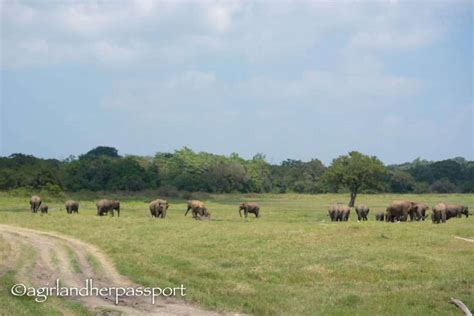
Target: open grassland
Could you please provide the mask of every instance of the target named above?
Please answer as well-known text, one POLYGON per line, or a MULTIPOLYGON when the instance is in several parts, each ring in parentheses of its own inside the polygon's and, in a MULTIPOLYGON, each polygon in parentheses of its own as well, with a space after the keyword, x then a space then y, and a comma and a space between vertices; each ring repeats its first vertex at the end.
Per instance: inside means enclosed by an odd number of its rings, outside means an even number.
MULTIPOLYGON (((352 210, 349 222, 331 223, 326 215, 328 205, 337 202, 347 202, 349 196, 336 194, 322 195, 211 195, 204 201, 212 214, 212 221, 194 221, 190 215, 184 217, 186 200, 168 200, 171 204, 166 219, 151 219, 145 198, 122 200, 120 218, 96 217, 95 200, 80 200, 79 214, 66 215, 62 201, 46 200, 50 208, 50 215, 31 214, 27 199, 0 194, 0 224, 16 225, 37 230, 58 232, 98 246, 112 259, 120 273, 145 286, 175 286, 183 283, 188 289, 186 298, 212 310, 240 312, 262 315, 434 315, 459 314, 459 310, 447 302, 452 297, 460 299, 474 310, 474 244, 453 237, 474 238, 474 217, 449 219, 446 224, 434 225, 431 221, 396 223, 374 222, 375 211, 383 210, 392 199, 407 199, 427 203, 430 207, 441 201, 468 205, 474 213, 474 195, 461 194, 437 195, 360 195, 356 203, 366 203, 371 209, 368 222, 358 222, 352 210), (243 200, 259 202, 263 217, 257 220, 251 213, 247 220, 239 217, 236 205, 243 200)), ((47 313, 57 306, 58 299, 38 304, 27 298, 16 298, 9 296, 7 287, 15 281, 15 269, 7 273, 0 272, 0 309, 20 313, 24 312, 47 313)), ((74 314, 83 314, 81 307, 65 302, 61 307, 74 314)), ((8 245, 0 238, 0 258, 8 257, 8 245)), ((28 249, 23 249, 21 255, 28 259, 28 249)))

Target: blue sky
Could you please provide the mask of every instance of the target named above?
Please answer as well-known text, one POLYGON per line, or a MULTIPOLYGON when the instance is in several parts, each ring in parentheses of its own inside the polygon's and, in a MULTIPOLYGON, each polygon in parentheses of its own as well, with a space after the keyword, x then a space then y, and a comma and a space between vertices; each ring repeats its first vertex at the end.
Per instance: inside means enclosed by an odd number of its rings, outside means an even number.
POLYGON ((64 158, 71 154, 81 154, 98 145, 115 146, 123 154, 152 155, 159 151, 172 151, 186 145, 194 150, 225 154, 236 152, 247 158, 262 152, 270 162, 277 163, 286 158, 306 160, 318 158, 327 163, 339 155, 355 150, 377 156, 386 163, 410 161, 418 157, 435 160, 459 156, 474 160, 473 63, 473 1, 337 1, 333 2, 297 1, 135 1, 1 1, 1 114, 0 155, 22 152, 42 157, 64 158))

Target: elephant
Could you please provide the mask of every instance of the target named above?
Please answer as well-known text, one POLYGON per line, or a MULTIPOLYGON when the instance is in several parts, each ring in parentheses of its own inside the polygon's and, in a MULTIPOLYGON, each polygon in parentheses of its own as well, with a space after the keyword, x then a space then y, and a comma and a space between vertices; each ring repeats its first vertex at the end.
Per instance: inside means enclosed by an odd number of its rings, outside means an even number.
POLYGON ((394 222, 395 221, 406 221, 409 215, 412 221, 415 217, 415 207, 416 203, 411 201, 394 201, 386 208, 386 221, 394 222))
POLYGON ((149 204, 149 206, 150 212, 152 217, 155 218, 160 218, 158 217, 164 218, 166 217, 166 213, 168 208, 169 208, 169 203, 165 200, 158 199, 153 201, 149 204))
POLYGON ((118 211, 117 212, 118 218, 120 215, 120 201, 116 200, 102 199, 96 203, 97 211, 97 215, 100 216, 106 215, 109 211, 113 217, 114 215, 114 210, 118 211))
POLYGON ((77 215, 79 207, 79 203, 76 201, 73 200, 69 200, 65 202, 65 207, 68 214, 76 213, 77 215))
POLYGON ((260 216, 260 208, 258 204, 253 202, 241 202, 239 206, 239 214, 241 218, 242 216, 242 212, 240 211, 244 210, 244 214, 245 218, 247 218, 249 213, 255 214, 256 218, 259 218, 260 216))
POLYGON ((376 213, 375 216, 376 221, 384 221, 385 217, 385 215, 383 211, 380 211, 376 213))
MULTIPOLYGON (((447 214, 454 215, 455 213, 456 217, 462 217, 462 215, 465 215, 466 219, 469 215, 469 210, 467 206, 458 205, 450 204, 446 204, 446 210, 447 214)), ((450 217, 455 217, 453 216, 452 216, 450 217)))
POLYGON ((344 205, 340 205, 338 208, 337 217, 339 220, 340 221, 348 221, 350 213, 350 207, 344 205))
POLYGON ((420 203, 416 203, 414 209, 415 218, 418 222, 420 220, 424 221, 428 215, 426 213, 427 210, 429 210, 429 208, 426 204, 420 203))
POLYGON ((36 214, 40 207, 42 202, 40 197, 38 196, 32 196, 30 200, 30 205, 31 211, 36 214))
POLYGON ((360 220, 367 221, 368 219, 367 217, 370 210, 365 204, 359 204, 356 208, 355 210, 357 214, 359 222, 360 220))
POLYGON ((328 216, 330 217, 331 221, 336 221, 337 219, 337 217, 339 205, 336 204, 329 207, 328 212, 328 216))
POLYGON ((196 219, 209 219, 211 214, 208 211, 203 202, 196 200, 190 200, 188 201, 187 202, 187 210, 185 214, 186 217, 190 209, 191 211, 192 209, 193 218, 196 219))
POLYGON ((328 210, 328 216, 330 217, 331 221, 347 221, 349 218, 350 212, 350 208, 347 206, 340 204, 335 204, 331 206, 330 206, 328 210))
POLYGON ((439 222, 445 223, 447 219, 448 219, 446 210, 447 208, 445 203, 438 203, 433 207, 432 212, 431 218, 433 223, 437 224, 441 223, 439 222))
POLYGON ((48 210, 49 208, 47 204, 43 203, 40 207, 41 214, 48 214, 48 210))
POLYGON ((210 213, 207 209, 208 208, 204 207, 199 214, 199 216, 195 219, 201 220, 206 219, 210 219, 211 214, 210 213))

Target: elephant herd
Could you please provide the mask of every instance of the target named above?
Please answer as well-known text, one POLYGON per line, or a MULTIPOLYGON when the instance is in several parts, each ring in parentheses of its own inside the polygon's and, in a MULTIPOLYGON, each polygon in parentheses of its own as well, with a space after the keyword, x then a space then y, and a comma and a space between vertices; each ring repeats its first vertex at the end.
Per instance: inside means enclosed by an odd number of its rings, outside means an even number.
MULTIPOLYGON (((375 221, 397 222, 410 220, 411 221, 423 221, 428 217, 427 212, 430 208, 425 204, 404 200, 391 202, 384 212, 380 211, 375 214, 375 221)), ((443 223, 447 220, 454 217, 469 216, 470 214, 467 206, 442 203, 438 203, 432 209, 431 219, 433 223, 443 223)), ((185 216, 191 211, 193 219, 200 220, 210 219, 211 214, 202 201, 196 200, 188 200, 186 209, 185 216)), ((96 203, 97 215, 102 216, 110 214, 112 217, 116 211, 118 216, 120 216, 120 201, 107 199, 102 199, 96 203)), ((329 206, 328 215, 331 221, 348 221, 350 216, 351 208, 345 205, 340 203, 329 206)), ((149 210, 152 218, 165 218, 170 204, 166 200, 158 199, 149 203, 149 210)), ((249 213, 254 214, 256 218, 260 218, 260 207, 257 203, 251 202, 243 202, 239 204, 238 212, 241 218, 244 211, 244 217, 247 218, 249 213)), ((42 202, 41 198, 37 196, 32 196, 30 200, 30 208, 33 213, 41 212, 41 214, 47 214, 49 209, 47 204, 42 202)), ((360 204, 354 209, 357 215, 358 221, 367 221, 370 208, 364 204, 360 204)), ((65 208, 68 214, 78 213, 79 209, 79 204, 77 201, 69 200, 65 202, 65 208)))
MULTIPOLYGON (((375 220, 380 221, 393 222, 406 221, 410 218, 410 221, 423 221, 428 217, 427 212, 429 208, 426 204, 403 200, 404 201, 394 201, 386 208, 385 212, 380 211, 375 214, 375 220)), ((463 214, 467 218, 470 214, 467 206, 442 203, 437 203, 432 209, 431 219, 433 223, 444 223, 449 219, 455 217, 462 217, 463 214)), ((332 221, 348 221, 351 209, 349 207, 339 203, 329 207, 327 216, 328 215, 332 221)), ((365 221, 368 220, 368 214, 370 210, 365 204, 360 204, 355 209, 359 221, 361 220, 365 221)))
MULTIPOLYGON (((102 199, 96 203, 97 211, 97 215, 101 216, 105 215, 110 212, 113 217, 114 215, 114 210, 116 210, 119 217, 120 213, 120 202, 116 200, 112 200, 102 199)), ((30 200, 30 208, 33 213, 37 213, 38 209, 42 214, 47 214, 49 209, 47 204, 43 203, 39 196, 32 196, 30 200)), ((65 203, 65 209, 68 214, 78 213, 79 209, 79 202, 72 200, 67 200, 65 203)))
MULTIPOLYGON (((96 203, 97 215, 100 216, 109 215, 114 216, 116 210, 118 218, 120 215, 120 201, 107 199, 102 199, 96 203)), ((198 200, 189 200, 187 203, 187 208, 185 215, 186 217, 190 209, 192 212, 192 217, 197 220, 210 219, 211 215, 204 203, 198 200)), ((149 208, 152 218, 165 218, 169 207, 169 203, 166 200, 158 199, 149 203, 149 208)), ((260 208, 257 203, 249 202, 244 202, 239 204, 239 214, 242 218, 242 210, 246 219, 249 213, 254 214, 258 219, 260 216, 260 208)), ((44 203, 42 203, 41 198, 37 196, 31 196, 30 203, 31 211, 36 214, 39 209, 43 215, 48 213, 48 206, 44 203)), ((77 201, 69 200, 65 202, 65 208, 68 214, 76 213, 77 214, 79 210, 79 204, 77 201)))

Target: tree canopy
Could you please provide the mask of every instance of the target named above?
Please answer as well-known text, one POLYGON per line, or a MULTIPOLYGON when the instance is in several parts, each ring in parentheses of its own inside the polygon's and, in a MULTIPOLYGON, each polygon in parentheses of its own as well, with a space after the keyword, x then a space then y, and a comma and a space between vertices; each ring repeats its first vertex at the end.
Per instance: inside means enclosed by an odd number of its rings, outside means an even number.
POLYGON ((269 164, 261 153, 249 159, 245 159, 234 153, 228 156, 194 151, 187 147, 171 152, 159 152, 152 156, 120 156, 116 147, 99 146, 76 158, 71 156, 62 161, 54 159, 41 159, 30 155, 20 154, 13 154, 7 157, 0 157, 0 190, 7 190, 25 187, 37 190, 47 187, 67 191, 111 191, 120 190, 129 191, 152 190, 159 188, 186 191, 201 191, 215 193, 242 192, 270 192, 281 193, 290 192, 314 194, 328 192, 351 192, 354 200, 356 195, 361 192, 423 193, 428 192, 474 192, 474 162, 459 157, 452 159, 434 162, 418 159, 412 162, 399 165, 384 166, 377 158, 355 152, 336 158, 328 168, 318 158, 307 161, 288 159, 279 164, 269 164))
POLYGON ((323 176, 323 181, 327 183, 337 190, 341 187, 349 189, 351 197, 349 202, 349 206, 354 206, 355 200, 357 195, 362 189, 366 189, 378 191, 383 187, 383 181, 386 171, 385 167, 381 161, 375 156, 367 156, 355 151, 353 151, 346 155, 341 156, 334 160, 331 165, 326 171, 323 176))

